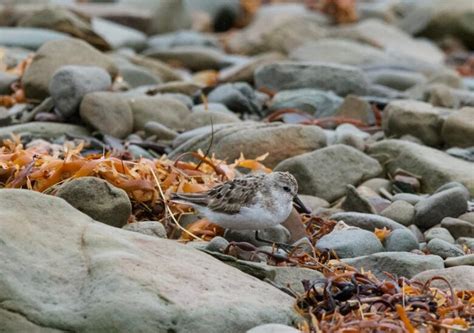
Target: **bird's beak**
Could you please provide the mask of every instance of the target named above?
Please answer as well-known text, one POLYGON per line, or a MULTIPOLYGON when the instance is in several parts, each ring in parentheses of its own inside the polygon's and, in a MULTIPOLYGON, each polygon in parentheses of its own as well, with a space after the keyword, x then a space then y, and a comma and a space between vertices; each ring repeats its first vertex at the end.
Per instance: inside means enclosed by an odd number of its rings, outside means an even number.
POLYGON ((303 203, 300 198, 296 195, 295 195, 293 199, 293 202, 296 203, 297 207, 297 210, 303 213, 307 214, 311 214, 311 212, 303 203))

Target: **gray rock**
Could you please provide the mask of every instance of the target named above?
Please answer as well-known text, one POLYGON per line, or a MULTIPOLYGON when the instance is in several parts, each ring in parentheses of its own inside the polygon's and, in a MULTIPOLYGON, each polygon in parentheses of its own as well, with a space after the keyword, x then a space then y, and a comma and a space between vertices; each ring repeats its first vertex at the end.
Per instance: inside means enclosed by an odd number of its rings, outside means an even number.
POLYGON ((288 326, 279 324, 263 324, 265 325, 260 325, 249 330, 245 333, 297 333, 302 332, 292 327, 288 326))
POLYGON ((367 75, 369 79, 372 83, 383 85, 395 89, 403 91, 408 89, 418 84, 422 84, 426 82, 426 77, 418 72, 395 69, 387 68, 383 68, 379 69, 368 71, 367 75))
MULTIPOLYGON (((246 158, 255 158, 264 154, 269 153, 264 163, 268 167, 273 168, 281 161, 290 157, 313 151, 326 145, 326 138, 323 131, 320 127, 303 125, 281 124, 276 123, 272 124, 242 122, 225 125, 221 128, 217 128, 223 124, 214 126, 214 138, 212 147, 209 153, 215 153, 218 158, 225 158, 230 161, 238 159, 242 152, 246 158)), ((209 127, 200 129, 197 135, 193 135, 178 146, 169 154, 169 158, 173 158, 184 152, 200 149, 204 151, 209 147, 211 128, 209 127)))
POLYGON ((453 148, 448 149, 447 148, 446 153, 454 157, 462 159, 470 162, 474 162, 474 151, 473 147, 465 149, 453 147, 453 148))
POLYGON ((160 238, 167 238, 167 234, 165 228, 162 223, 155 221, 140 221, 138 222, 131 223, 123 226, 122 229, 147 235, 160 238))
POLYGON ((16 75, 4 72, 0 72, 0 95, 8 95, 12 94, 11 85, 19 79, 20 78, 16 75))
POLYGON ((384 216, 397 222, 405 226, 412 225, 415 214, 415 210, 414 206, 407 202, 402 200, 398 200, 393 202, 390 206, 383 210, 380 215, 384 216))
POLYGON ((229 244, 229 240, 228 242, 225 238, 219 236, 215 236, 208 244, 206 244, 205 248, 207 251, 216 252, 223 252, 223 250, 225 250, 229 244))
POLYGON ((154 121, 148 121, 144 126, 145 133, 148 135, 154 135, 160 140, 172 140, 178 136, 178 134, 175 130, 170 129, 162 124, 154 121))
POLYGON ((467 254, 469 255, 465 255, 457 257, 452 257, 445 259, 445 266, 448 267, 460 266, 463 265, 474 266, 474 254, 467 254))
POLYGON ((140 50, 144 48, 146 44, 146 35, 142 32, 134 29, 130 27, 107 20, 102 19, 98 17, 92 17, 91 22, 92 28, 95 33, 103 38, 113 49, 126 48, 131 48, 136 50, 140 50))
POLYGON ((11 27, 0 27, 0 45, 11 47, 15 47, 36 50, 46 43, 50 41, 58 40, 68 38, 67 34, 62 33, 47 29, 37 28, 11 27))
POLYGON ((256 70, 255 75, 255 84, 258 89, 265 88, 274 91, 278 91, 291 89, 310 88, 324 90, 331 90, 340 96, 344 96, 348 94, 364 95, 368 89, 368 84, 363 72, 357 68, 349 66, 324 63, 303 63, 281 62, 280 63, 268 64, 263 66, 256 70))
POLYGON ((376 228, 381 229, 385 227, 390 230, 402 229, 406 228, 404 226, 388 218, 381 216, 373 214, 369 214, 353 212, 342 212, 331 215, 330 220, 343 221, 347 224, 351 226, 358 227, 370 231, 374 231, 376 228))
POLYGON ((460 219, 448 217, 446 217, 441 221, 441 225, 442 227, 447 229, 456 239, 460 237, 474 237, 474 223, 465 221, 460 219))
POLYGON ((82 119, 91 126, 101 132, 101 133, 111 135, 118 138, 124 138, 132 132, 134 123, 133 114, 131 109, 124 97, 117 93, 107 92, 95 92, 85 95, 80 106, 80 115, 82 119))
POLYGON ((54 139, 58 137, 67 133, 74 136, 89 136, 90 132, 85 128, 81 126, 76 125, 59 123, 47 122, 41 122, 33 122, 22 124, 8 126, 4 127, 0 127, 0 138, 10 138, 12 134, 15 134, 23 136, 30 136, 33 138, 54 139))
POLYGON ((352 184, 356 185, 370 178, 375 177, 381 173, 381 167, 378 162, 355 149, 351 147, 343 145, 335 145, 308 153, 293 157, 283 161, 276 166, 274 170, 281 171, 288 171, 294 175, 298 182, 300 193, 317 196, 329 201, 333 201, 345 194, 346 184, 352 184))
POLYGON ((419 243, 421 243, 425 242, 425 239, 423 234, 419 228, 416 225, 412 224, 407 227, 412 233, 415 237, 419 243))
MULTIPOLYGON (((446 279, 449 283, 452 288, 458 290, 474 290, 474 280, 471 278, 474 274, 474 266, 457 266, 455 267, 445 268, 431 269, 420 273, 414 276, 413 279, 422 282, 420 283, 425 283, 429 280, 434 277, 442 277, 446 279)), ((449 287, 444 280, 434 280, 429 286, 444 289, 449 291, 449 287)))
POLYGON ((424 237, 427 243, 433 239, 440 239, 447 242, 451 244, 455 244, 455 240, 451 234, 446 228, 442 227, 433 227, 424 232, 424 237))
POLYGON ((408 193, 398 193, 393 196, 393 201, 403 201, 407 202, 412 205, 416 205, 417 203, 423 199, 423 197, 419 195, 408 193))
POLYGON ((234 112, 245 113, 258 114, 261 112, 261 108, 257 100, 257 96, 252 87, 247 82, 238 82, 236 83, 228 83, 219 86, 208 95, 208 101, 214 103, 219 103, 224 105, 234 112))
POLYGON ((74 207, 80 211, 88 215, 95 220, 102 222, 111 226, 120 227, 124 226, 130 216, 132 208, 130 200, 126 192, 112 185, 106 181, 95 177, 81 177, 73 180, 62 185, 57 192, 57 196, 65 200, 74 207))
POLYGON ((474 212, 468 212, 459 216, 458 218, 467 222, 474 224, 474 212))
POLYGON ((297 109, 308 113, 317 118, 333 116, 338 108, 342 103, 343 99, 335 94, 331 91, 323 91, 315 89, 296 89, 292 90, 282 90, 273 96, 270 107, 270 110, 275 111, 282 109, 297 109))
POLYGON ((447 242, 443 240, 436 238, 435 238, 428 242, 427 247, 427 248, 431 254, 437 255, 445 259, 449 257, 455 257, 464 255, 464 252, 454 245, 447 242))
POLYGON ((465 199, 467 202, 470 198, 470 194, 468 189, 462 184, 458 182, 454 181, 453 182, 449 182, 439 187, 434 193, 436 194, 449 189, 456 188, 460 189, 464 194, 465 199))
POLYGON ((380 189, 384 189, 389 192, 391 192, 392 186, 391 181, 387 179, 383 178, 373 178, 366 181, 359 185, 361 186, 369 188, 378 194, 380 194, 380 189))
POLYGON ((208 103, 206 104, 200 104, 193 106, 192 105, 191 111, 194 112, 219 112, 229 114, 233 114, 233 112, 228 109, 224 104, 218 103, 208 103))
POLYGON ((418 242, 417 240, 410 230, 406 229, 394 229, 388 236, 385 240, 384 243, 385 250, 391 252, 409 252, 415 249, 419 248, 418 242))
POLYGON ((61 67, 67 65, 96 66, 105 69, 112 77, 116 76, 118 71, 111 59, 94 48, 82 40, 68 38, 59 40, 47 42, 40 48, 33 58, 32 62, 25 72, 22 78, 22 84, 24 85, 25 93, 28 98, 41 100, 48 96, 48 89, 50 80, 54 73, 61 67))
MULTIPOLYGON (((276 225, 276 226, 264 229, 258 231, 258 237, 261 239, 272 242, 281 243, 285 244, 289 242, 291 236, 289 231, 284 226, 280 225, 276 225)), ((259 241, 256 238, 255 230, 236 230, 226 229, 223 237, 228 241, 247 242, 253 244, 257 246, 261 246, 268 245, 268 243, 259 241)))
POLYGON ((438 110, 433 107, 429 104, 417 101, 407 100, 397 100, 389 103, 383 113, 383 128, 386 136, 392 137, 394 136, 399 137, 408 134, 418 138, 428 145, 437 146, 442 143, 441 134, 441 129, 443 122, 438 110))
POLYGON ((467 249, 474 250, 474 238, 466 237, 461 237, 456 240, 457 245, 458 244, 459 244, 464 247, 464 245, 467 249))
POLYGON ((348 211, 373 214, 377 213, 375 209, 367 198, 360 194, 353 185, 347 185, 346 188, 347 190, 345 198, 342 203, 341 208, 348 211))
POLYGON ((190 130, 201 127, 213 124, 224 124, 240 122, 240 119, 235 115, 231 113, 226 112, 206 111, 205 112, 201 111, 202 112, 193 112, 187 116, 182 120, 183 124, 182 125, 184 130, 190 130))
POLYGON ((342 261, 358 269, 364 269, 364 271, 370 271, 376 275, 380 279, 386 279, 384 272, 408 278, 412 278, 417 274, 424 271, 434 269, 440 269, 444 268, 443 260, 439 256, 433 255, 420 255, 407 252, 384 252, 350 259, 343 259, 342 261))
POLYGON ((456 217, 466 212, 468 206, 462 189, 458 188, 453 188, 432 195, 429 197, 422 200, 415 205, 415 212, 414 223, 418 226, 423 229, 429 228, 441 222, 442 219, 446 217, 456 217))
POLYGON ((191 113, 189 109, 182 103, 174 98, 162 96, 152 96, 154 97, 145 96, 143 97, 133 97, 128 100, 133 114, 134 130, 140 130, 144 129, 146 123, 150 121, 158 122, 167 127, 176 130, 182 128, 182 120, 191 113))
POLYGON ((331 205, 327 201, 321 198, 314 196, 302 194, 298 196, 305 206, 309 209, 314 212, 315 211, 319 208, 327 208, 331 205))
POLYGON ((106 90, 110 88, 112 83, 109 73, 102 68, 93 66, 76 66, 70 65, 68 66, 63 66, 54 73, 49 83, 49 92, 54 101, 57 112, 63 117, 68 118, 76 113, 83 98, 87 93, 106 90))
POLYGON ((135 144, 131 144, 127 147, 127 151, 132 155, 134 159, 138 159, 143 158, 152 159, 155 157, 149 151, 135 144))
MULTIPOLYGON (((375 123, 375 120, 371 105, 365 100, 357 96, 353 95, 347 95, 344 101, 338 109, 336 113, 336 116, 358 120, 366 124, 371 124, 375 123)), ((368 133, 365 133, 368 138, 368 133)), ((348 124, 342 124, 345 125, 350 125, 348 124)))
POLYGON ((123 65, 119 67, 120 75, 130 88, 135 88, 143 86, 154 85, 162 83, 162 80, 156 75, 145 68, 134 65, 123 65))
POLYGON ((206 254, 176 242, 113 228, 101 223, 94 223, 91 218, 73 208, 62 199, 32 191, 7 189, 0 191, 0 240, 2 287, 0 291, 0 299, 5 300, 0 307, 2 327, 13 332, 49 332, 62 332, 69 329, 78 332, 123 332, 131 330, 147 333, 173 331, 219 333, 224 332, 239 333, 261 324, 271 322, 291 325, 296 318, 293 308, 294 299, 273 287, 222 263, 206 254), (238 300, 238 306, 233 302, 221 302, 224 294, 231 300, 238 300), (4 313, 22 313, 21 317, 4 313), (205 311, 206 320, 195 320, 202 317, 205 311))
POLYGON ((316 244, 316 247, 321 250, 332 250, 337 254, 339 258, 351 258, 385 251, 384 247, 374 233, 365 230, 353 228, 342 230, 335 230, 319 239, 316 244))
POLYGON ((449 146, 462 147, 470 147, 474 146, 474 107, 465 107, 458 111, 452 112, 446 119, 443 125, 442 130, 442 135, 443 139, 449 146))
POLYGON ((179 46, 193 46, 212 47, 218 49, 220 48, 217 38, 209 34, 204 34, 196 31, 188 30, 177 31, 168 33, 151 36, 148 40, 148 46, 149 48, 166 50, 167 49, 179 46))
POLYGON ((456 181, 461 183, 470 190, 471 195, 474 195, 474 170, 472 163, 458 159, 435 149, 404 141, 396 140, 384 140, 368 147, 368 153, 379 160, 385 167, 387 172, 394 174, 397 169, 403 169, 416 175, 422 177, 421 190, 426 193, 432 193, 440 186, 451 181, 456 181))

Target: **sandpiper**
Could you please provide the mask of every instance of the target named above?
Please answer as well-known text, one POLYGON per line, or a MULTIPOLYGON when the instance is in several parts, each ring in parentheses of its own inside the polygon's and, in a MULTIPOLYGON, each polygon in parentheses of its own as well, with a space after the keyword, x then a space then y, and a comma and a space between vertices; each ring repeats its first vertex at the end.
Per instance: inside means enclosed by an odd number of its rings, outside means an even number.
POLYGON ((248 175, 228 181, 215 187, 208 191, 199 193, 174 193, 171 197, 172 201, 190 205, 211 222, 228 229, 253 230, 263 229, 283 223, 288 217, 292 210, 294 201, 304 212, 309 213, 297 195, 298 187, 296 179, 289 172, 273 172, 268 174, 248 175))

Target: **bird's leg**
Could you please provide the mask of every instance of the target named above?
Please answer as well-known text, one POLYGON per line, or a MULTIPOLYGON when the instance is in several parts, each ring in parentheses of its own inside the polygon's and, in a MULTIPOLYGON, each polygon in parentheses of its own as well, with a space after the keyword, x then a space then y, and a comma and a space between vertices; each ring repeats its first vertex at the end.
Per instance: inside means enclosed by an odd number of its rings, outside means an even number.
POLYGON ((258 232, 260 230, 256 230, 255 233, 255 240, 261 242, 268 244, 277 246, 277 247, 282 249, 287 253, 293 250, 294 248, 294 246, 284 243, 276 242, 260 238, 258 232))

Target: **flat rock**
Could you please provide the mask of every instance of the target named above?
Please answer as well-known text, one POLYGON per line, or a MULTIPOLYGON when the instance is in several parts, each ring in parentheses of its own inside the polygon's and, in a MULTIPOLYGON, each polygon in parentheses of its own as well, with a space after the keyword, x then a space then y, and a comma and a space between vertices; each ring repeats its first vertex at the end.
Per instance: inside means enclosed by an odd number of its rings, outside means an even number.
POLYGON ((123 138, 132 133, 134 122, 133 113, 125 98, 118 93, 108 92, 93 92, 84 96, 81 103, 79 113, 82 119, 88 124, 102 133, 110 135, 119 138, 123 138))
POLYGON ((415 212, 414 223, 421 228, 427 229, 441 222, 444 217, 456 217, 466 212, 468 207, 464 191, 458 187, 455 187, 432 195, 418 202, 415 206, 415 212))
POLYGON ((160 238, 167 238, 167 234, 165 228, 163 224, 157 221, 138 221, 140 222, 135 222, 123 225, 122 229, 143 234, 160 238))
POLYGON ((415 213, 415 209, 414 206, 407 202, 402 200, 396 200, 381 212, 380 215, 393 220, 405 226, 408 226, 412 224, 415 213))
POLYGON ((280 171, 288 171, 294 175, 298 182, 300 193, 317 196, 329 201, 333 201, 345 194, 347 184, 351 184, 356 185, 370 178, 375 177, 381 173, 381 167, 377 161, 360 152, 354 148, 344 145, 334 145, 316 151, 289 158, 276 165, 275 170, 280 171))
POLYGON ((28 135, 34 138, 53 139, 57 138, 65 133, 75 136, 87 136, 91 133, 85 128, 81 126, 76 125, 59 123, 47 122, 30 122, 28 123, 8 126, 4 127, 0 127, 0 138, 10 138, 11 134, 24 135, 28 135))
POLYGON ((154 333, 175 331, 220 333, 224 332, 239 333, 264 323, 292 324, 296 317, 293 307, 294 299, 270 285, 224 264, 206 254, 176 242, 118 229, 99 223, 75 209, 61 199, 31 191, 5 189, 0 192, 0 272, 3 286, 0 290, 0 298, 7 301, 0 304, 0 322, 11 332, 25 331, 60 332, 66 331, 113 332, 137 331, 154 333))
POLYGON ((370 231, 374 231, 376 228, 381 229, 386 228, 390 230, 402 229, 406 228, 404 226, 388 218, 374 214, 370 214, 353 212, 342 212, 331 215, 330 219, 338 221, 344 221, 347 225, 358 227, 370 231))
POLYGON ((247 82, 238 82, 236 83, 229 83, 220 85, 213 90, 207 97, 209 102, 214 103, 219 103, 225 105, 229 109, 235 112, 242 113, 259 114, 261 110, 256 94, 252 87, 247 82))
POLYGON ((146 44, 146 35, 142 32, 126 26, 107 20, 102 19, 98 17, 93 17, 91 21, 92 30, 98 35, 102 37, 113 49, 126 48, 131 48, 136 50, 140 50, 144 48, 146 44))
POLYGON ((442 227, 447 229, 456 239, 460 237, 474 237, 474 223, 465 221, 457 218, 446 217, 441 221, 441 225, 442 227))
POLYGON ((264 88, 275 92, 283 90, 306 88, 310 88, 322 90, 333 91, 340 96, 344 96, 348 94, 364 95, 368 90, 368 82, 364 74, 360 69, 351 66, 326 63, 322 63, 310 62, 306 63, 290 62, 279 62, 265 65, 256 70, 255 75, 255 84, 257 89, 264 88))
MULTIPOLYGON (((445 278, 450 283, 451 287, 457 290, 474 290, 474 281, 471 276, 474 276, 474 266, 463 266, 465 265, 447 268, 431 269, 420 273, 414 276, 413 279, 424 283, 436 276, 437 277, 439 276, 445 278)), ((430 285, 430 286, 444 289, 449 291, 449 286, 442 280, 434 280, 430 285)))
POLYGON ((224 124, 240 122, 241 121, 238 116, 231 113, 218 112, 214 111, 203 111, 201 112, 193 112, 184 118, 182 126, 184 130, 190 130, 201 127, 213 124, 224 124))
POLYGON ((444 268, 443 260, 439 256, 433 255, 422 255, 406 252, 384 252, 356 258, 348 259, 343 259, 342 261, 358 269, 363 269, 366 271, 370 271, 376 275, 379 279, 386 279, 387 277, 384 272, 408 278, 412 278, 419 273, 427 270, 440 269, 444 268))
POLYGON ((33 58, 32 62, 25 72, 22 78, 22 83, 24 86, 26 97, 33 99, 42 100, 48 96, 48 89, 50 80, 54 73, 61 67, 67 65, 97 66, 104 69, 113 77, 117 76, 118 70, 110 58, 83 41, 77 39, 67 38, 48 42, 42 45, 33 58))
POLYGON ((464 252, 456 246, 445 241, 437 238, 435 238, 428 242, 427 247, 427 248, 431 254, 437 255, 445 259, 449 257, 456 257, 464 255, 464 252))
POLYGON ((382 244, 373 232, 368 231, 356 228, 350 228, 342 230, 335 230, 319 239, 316 244, 316 247, 321 250, 330 250, 335 252, 339 258, 351 258, 385 251, 385 250, 382 244))
POLYGON ((32 50, 36 50, 46 43, 50 41, 58 40, 68 38, 68 35, 63 33, 57 32, 53 30, 48 29, 36 28, 14 27, 0 27, 0 45, 11 47, 16 47, 28 49, 32 50))
POLYGON ((451 267, 465 265, 474 266, 474 254, 467 254, 469 255, 465 255, 457 257, 452 257, 445 259, 444 263, 446 267, 451 267))
POLYGON ((433 227, 429 229, 424 233, 424 237, 427 243, 433 239, 440 239, 447 242, 451 244, 455 244, 455 239, 447 229, 443 227, 433 227))
POLYGON ((395 229, 388 235, 384 242, 384 246, 386 251, 393 252, 409 252, 415 249, 419 249, 418 241, 417 240, 410 230, 406 229, 395 229))
POLYGON ((452 112, 446 119, 443 125, 442 130, 442 135, 443 139, 449 146, 460 147, 470 147, 474 146, 474 107, 465 107, 458 111, 452 112))
POLYGON ((462 183, 470 192, 474 197, 474 172, 473 163, 467 162, 451 156, 439 150, 409 142, 398 140, 384 140, 368 147, 368 153, 383 163, 387 171, 394 174, 396 170, 400 168, 422 177, 421 184, 421 190, 426 193, 432 193, 440 186, 452 181, 456 181, 462 183))

